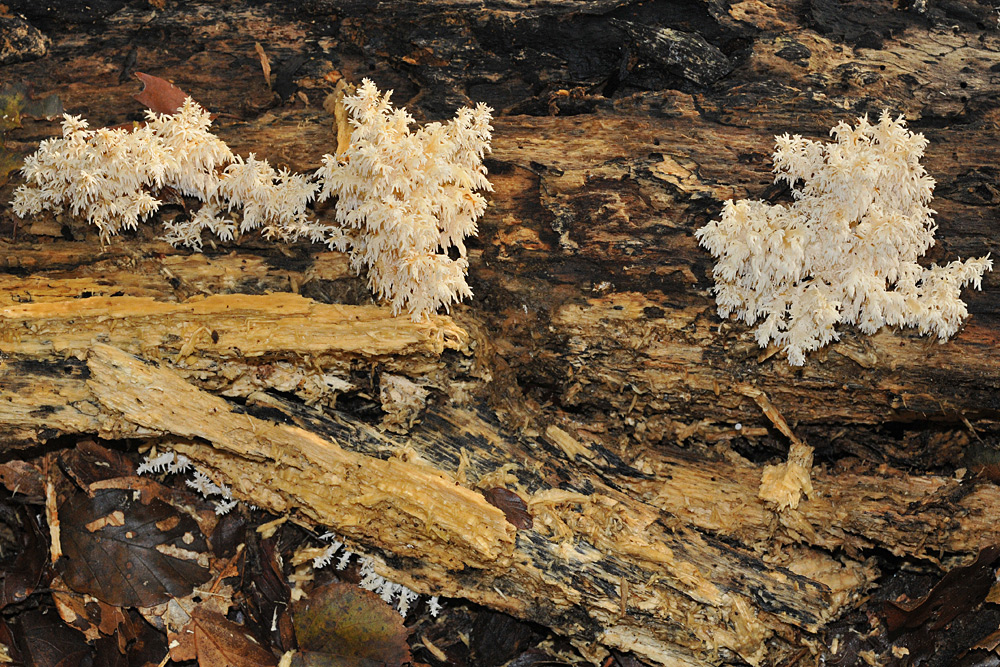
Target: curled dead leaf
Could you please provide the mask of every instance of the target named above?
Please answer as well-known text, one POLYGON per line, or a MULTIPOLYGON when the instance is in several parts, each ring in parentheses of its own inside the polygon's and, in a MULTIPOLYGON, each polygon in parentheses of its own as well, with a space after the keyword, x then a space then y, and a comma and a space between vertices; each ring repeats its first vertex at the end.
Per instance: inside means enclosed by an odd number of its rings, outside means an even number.
POLYGON ((507 520, 518 529, 531 529, 533 525, 533 519, 524 500, 517 494, 503 487, 494 487, 481 491, 488 502, 503 511, 507 520))
POLYGON ((163 114, 174 114, 183 104, 188 95, 175 85, 161 78, 136 71, 135 75, 143 84, 143 89, 133 97, 152 111, 163 114))

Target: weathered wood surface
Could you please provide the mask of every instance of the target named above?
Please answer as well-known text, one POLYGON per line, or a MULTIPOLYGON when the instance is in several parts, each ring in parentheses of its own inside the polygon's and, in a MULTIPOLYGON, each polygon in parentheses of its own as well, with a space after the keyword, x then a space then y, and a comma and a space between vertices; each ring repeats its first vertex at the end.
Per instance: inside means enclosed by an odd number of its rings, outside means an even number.
MULTIPOLYGON (((28 81, 100 126, 138 119, 134 83, 118 78, 133 45, 139 70, 170 78, 219 115, 215 126, 233 147, 304 171, 333 147, 332 120, 320 105, 334 78, 371 76, 424 119, 440 118, 468 100, 485 101, 499 109, 490 168, 495 193, 471 250, 470 280, 477 297, 426 330, 406 347, 345 348, 332 314, 369 303, 362 280, 350 275, 342 258, 304 245, 280 249, 253 238, 196 256, 157 243, 155 224, 104 248, 91 229, 66 217, 24 224, 0 206, 1 412, 6 447, 77 433, 168 439, 218 475, 254 482, 285 469, 282 483, 253 501, 331 526, 382 559, 382 570, 417 589, 461 596, 670 665, 754 661, 777 665, 809 642, 822 649, 825 623, 857 604, 880 575, 879 551, 932 562, 997 543, 998 488, 983 477, 954 478, 951 469, 992 463, 1000 433, 1000 278, 990 273, 981 293, 965 292, 972 318, 945 346, 903 330, 865 337, 852 330, 797 370, 757 347, 747 327, 718 319, 711 296, 711 258, 692 237, 728 197, 783 197, 769 182, 772 136, 787 131, 821 139, 836 122, 889 107, 931 140, 923 165, 937 181, 938 241, 927 261, 1000 253, 997 172, 1000 47, 996 15, 983 5, 920 3, 889 11, 883 3, 781 2, 459 2, 329 3, 318 0, 297 6, 253 2, 170 4, 161 12, 144 3, 92 3, 72 16, 11 2, 52 40, 47 57, 2 68, 3 81, 28 81), (757 497, 763 465, 788 448, 760 396, 816 451, 812 497, 778 514, 757 497), (321 303, 297 301, 296 309, 330 314, 308 341, 259 334, 291 323, 268 306, 298 297, 261 296, 249 331, 196 306, 270 292, 295 292, 321 303), (381 373, 415 381, 430 391, 422 422, 406 438, 379 431, 381 373), (476 492, 504 485, 526 499, 535 527, 514 532, 476 492), (277 83, 296 84, 303 95, 282 103, 264 85, 253 42, 272 55, 277 83), (124 402, 165 383, 189 400, 142 411, 124 402), (299 382, 327 375, 353 384, 320 395, 299 382), (366 472, 354 485, 331 487, 328 478, 351 464, 366 472), (237 355, 231 338, 246 334, 261 342, 256 356, 237 355), (302 401, 327 403, 327 417, 288 398, 290 382, 302 401), (428 493, 449 509, 431 512, 412 501, 428 493), (398 532, 361 515, 401 517, 398 532), (225 427, 241 420, 262 439, 225 427), (304 58, 291 76, 279 65, 304 58), (128 355, 162 362, 154 369, 128 355)), ((58 129, 54 123, 27 120, 6 138, 6 149, 25 152, 58 129)))
MULTIPOLYGON (((145 359, 161 358, 159 366, 97 341, 83 351, 84 361, 9 363, 0 400, 6 423, 34 419, 36 437, 95 432, 106 438, 147 437, 185 454, 231 485, 239 498, 325 526, 381 555, 383 572, 419 590, 464 597, 532 619, 572 635, 589 637, 667 664, 694 664, 737 656, 753 661, 766 654, 781 655, 859 599, 877 573, 863 553, 873 547, 932 560, 946 553, 970 553, 1000 538, 993 515, 1000 493, 992 484, 972 489, 953 478, 839 470, 814 473, 814 496, 794 510, 773 513, 757 497, 761 468, 737 457, 645 453, 633 468, 599 445, 580 443, 553 423, 541 434, 506 429, 478 409, 443 406, 431 409, 409 437, 391 436, 355 418, 331 411, 327 417, 259 390, 249 395, 244 409, 193 385, 213 375, 213 349, 199 350, 199 374, 147 348, 145 359), (526 499, 534 527, 517 531, 478 491, 498 486, 510 488, 526 499), (17 415, 12 407, 19 402, 39 408, 17 415), (274 414, 286 414, 291 424, 273 423, 274 414), (746 546, 735 549, 719 537, 746 546)), ((129 336, 105 324, 118 345, 129 336)))

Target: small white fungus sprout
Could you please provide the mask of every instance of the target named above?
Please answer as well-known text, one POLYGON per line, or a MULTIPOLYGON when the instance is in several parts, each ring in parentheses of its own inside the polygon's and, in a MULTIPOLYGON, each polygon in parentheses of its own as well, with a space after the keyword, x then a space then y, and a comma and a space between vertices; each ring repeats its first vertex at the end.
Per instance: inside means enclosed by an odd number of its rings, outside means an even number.
MULTIPOLYGON (((311 562, 314 569, 320 569, 329 565, 338 556, 335 568, 339 571, 345 570, 353 557, 357 557, 360 564, 361 580, 358 585, 377 594, 388 604, 392 605, 401 616, 405 617, 411 606, 420 596, 406 586, 388 580, 375 572, 374 563, 370 558, 347 549, 344 542, 331 532, 326 532, 318 538, 325 543, 324 551, 311 562)), ((155 451, 147 454, 135 471, 139 475, 161 473, 171 474, 191 472, 191 477, 186 480, 186 485, 200 493, 204 498, 215 500, 216 514, 221 515, 226 514, 239 504, 232 496, 231 489, 223 484, 216 484, 204 473, 196 468, 186 456, 169 451, 157 455, 155 451)), ((427 599, 428 609, 432 616, 436 617, 441 609, 437 596, 427 599)))

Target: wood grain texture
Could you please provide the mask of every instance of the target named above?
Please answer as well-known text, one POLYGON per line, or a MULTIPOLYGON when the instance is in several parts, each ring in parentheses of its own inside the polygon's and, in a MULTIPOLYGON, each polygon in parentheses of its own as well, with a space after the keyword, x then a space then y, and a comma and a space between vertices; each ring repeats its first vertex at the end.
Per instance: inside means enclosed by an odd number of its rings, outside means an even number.
MULTIPOLYGON (((495 191, 469 255, 474 299, 424 327, 387 317, 340 255, 303 244, 280 248, 252 236, 193 255, 158 242, 158 220, 105 247, 89 227, 63 214, 29 224, 0 205, 0 438, 6 448, 77 434, 143 438, 179 448, 257 504, 335 529, 376 559, 380 571, 418 590, 462 597, 548 625, 586 647, 594 640, 662 664, 782 664, 808 645, 824 651, 831 621, 856 609, 901 562, 948 563, 996 543, 1000 492, 987 476, 1000 448, 1000 277, 988 273, 981 292, 965 291, 971 318, 946 345, 905 330, 866 335, 842 326, 841 339, 795 368, 756 344, 747 326, 718 318, 711 293, 711 259, 692 236, 732 197, 788 201, 769 171, 774 135, 789 132, 821 140, 836 123, 889 108, 930 139, 923 165, 936 181, 937 239, 926 263, 999 253, 999 52, 996 12, 979 3, 842 3, 825 0, 506 2, 191 2, 156 11, 138 2, 89 4, 71 17, 47 14, 43 3, 10 3, 52 39, 48 56, 3 67, 3 79, 28 81, 101 126, 141 119, 133 82, 118 77, 132 44, 141 70, 168 77, 216 113, 215 128, 232 146, 297 170, 315 169, 336 144, 332 117, 320 107, 337 78, 371 77, 423 121, 449 117, 457 105, 483 100, 498 109, 489 175, 495 191), (759 497, 762 472, 785 458, 789 439, 781 424, 815 451, 810 495, 780 513, 759 497), (428 390, 407 436, 378 428, 392 408, 380 392, 383 374, 405 377, 428 390), (519 494, 532 516, 532 528, 516 530, 478 492, 493 487, 519 494), (274 64, 273 91, 263 81, 253 43, 260 42, 274 64), (324 394, 312 380, 338 377, 324 394)), ((27 119, 5 137, 5 150, 26 153, 58 130, 54 123, 27 119)), ((16 179, 0 189, 7 202, 16 179)))

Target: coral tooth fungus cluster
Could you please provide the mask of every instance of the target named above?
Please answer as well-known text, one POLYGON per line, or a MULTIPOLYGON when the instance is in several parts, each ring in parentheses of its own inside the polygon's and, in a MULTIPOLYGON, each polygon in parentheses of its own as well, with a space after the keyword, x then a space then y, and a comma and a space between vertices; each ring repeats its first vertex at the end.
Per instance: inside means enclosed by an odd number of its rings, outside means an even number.
POLYGON ((726 201, 721 218, 696 231, 697 238, 718 260, 714 269, 716 302, 722 318, 734 313, 747 324, 757 324, 756 339, 761 348, 773 343, 783 348, 791 365, 803 365, 806 354, 838 339, 836 323, 854 323, 867 335, 886 325, 915 327, 923 334, 933 333, 943 340, 952 336, 969 313, 959 291, 971 282, 978 290, 983 273, 993 267, 989 256, 924 268, 916 262, 933 244, 936 226, 930 204, 934 182, 919 163, 927 143, 923 135, 910 132, 901 117, 894 119, 885 111, 875 125, 861 117, 854 127, 842 122, 830 131, 836 141, 826 144, 787 134, 777 137, 774 161, 775 182, 786 181, 795 200, 789 207, 756 200, 726 201))
POLYGON ((470 295, 464 238, 476 233, 476 221, 487 208, 481 191, 491 191, 482 160, 491 147, 491 110, 483 104, 462 110, 448 123, 431 123, 412 132, 413 118, 403 109, 392 109, 389 93, 381 94, 370 80, 365 80, 355 93, 343 99, 351 122, 351 142, 338 156, 324 155, 324 165, 313 175, 278 171, 252 153, 242 158, 210 131, 211 115, 189 98, 174 115, 147 113, 147 123, 134 129, 90 129, 81 117, 65 115, 62 137, 46 140, 25 161, 23 172, 27 182, 15 191, 13 210, 22 218, 48 210, 59 212, 65 207, 97 226, 105 242, 124 229, 133 229, 160 208, 159 193, 168 187, 204 203, 193 215, 166 222, 164 238, 171 243, 201 250, 205 231, 226 242, 259 229, 269 240, 294 241, 303 238, 348 252, 355 271, 367 271, 370 288, 397 312, 408 312, 415 320, 470 295), (337 197, 335 222, 313 219, 311 202, 337 197))

